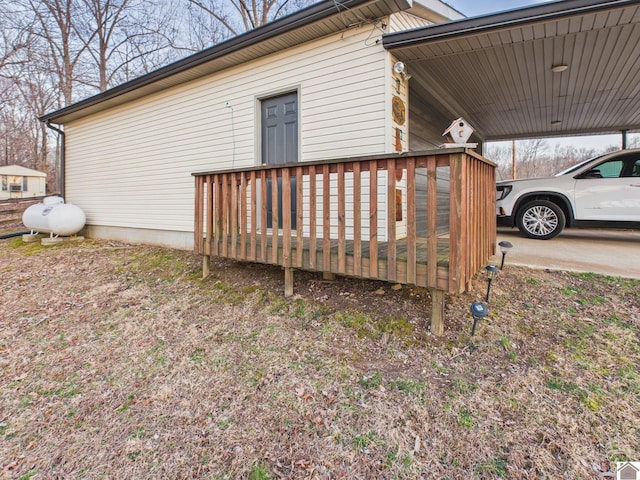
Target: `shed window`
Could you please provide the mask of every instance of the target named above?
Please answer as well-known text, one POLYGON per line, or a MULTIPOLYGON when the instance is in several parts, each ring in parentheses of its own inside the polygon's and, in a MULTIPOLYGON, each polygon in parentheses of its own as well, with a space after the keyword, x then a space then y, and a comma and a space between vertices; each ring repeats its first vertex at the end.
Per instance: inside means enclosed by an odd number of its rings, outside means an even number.
POLYGON ((8 188, 9 192, 20 192, 28 190, 26 189, 27 177, 10 177, 8 184, 8 188))
POLYGON ((8 183, 7 178, 6 176, 2 176, 1 188, 3 192, 8 190, 8 183))

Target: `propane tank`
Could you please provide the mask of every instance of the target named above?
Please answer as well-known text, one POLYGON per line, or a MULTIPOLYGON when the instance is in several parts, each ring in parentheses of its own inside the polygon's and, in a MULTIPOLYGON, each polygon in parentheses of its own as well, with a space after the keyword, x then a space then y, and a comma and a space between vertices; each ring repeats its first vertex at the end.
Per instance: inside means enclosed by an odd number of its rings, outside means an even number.
POLYGON ((85 214, 78 206, 64 203, 64 198, 57 196, 52 196, 44 199, 42 203, 35 204, 27 208, 23 214, 22 219, 23 224, 33 232, 44 233, 50 233, 54 235, 65 236, 74 235, 84 227, 86 220, 85 214))

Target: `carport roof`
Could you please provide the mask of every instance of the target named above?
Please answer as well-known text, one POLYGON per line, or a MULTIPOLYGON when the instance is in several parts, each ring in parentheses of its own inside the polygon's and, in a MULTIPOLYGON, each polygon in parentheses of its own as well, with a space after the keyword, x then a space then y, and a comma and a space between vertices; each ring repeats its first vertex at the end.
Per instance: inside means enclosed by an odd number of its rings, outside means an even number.
POLYGON ((450 119, 464 117, 475 129, 479 137, 488 140, 614 132, 640 129, 640 2, 636 0, 565 0, 483 16, 454 21, 383 36, 383 45, 399 60, 405 62, 412 77, 413 98, 428 98, 429 106, 436 109, 435 113, 450 119), (553 66, 569 67, 560 72, 551 71, 553 66))

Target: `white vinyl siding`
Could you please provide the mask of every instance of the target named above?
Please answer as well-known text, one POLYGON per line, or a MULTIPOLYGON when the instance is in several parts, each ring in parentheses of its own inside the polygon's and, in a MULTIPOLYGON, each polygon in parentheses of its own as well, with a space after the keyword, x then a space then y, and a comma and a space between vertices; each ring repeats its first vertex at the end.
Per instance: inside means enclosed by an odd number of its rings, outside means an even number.
MULTIPOLYGON (((354 213, 353 202, 354 198, 353 183, 353 173, 345 172, 345 229, 346 239, 353 240, 354 236, 354 213)), ((378 225, 377 234, 379 241, 385 241, 387 236, 386 225, 386 175, 383 179, 383 172, 378 172, 378 212, 377 219, 378 225)), ((369 237, 370 219, 368 189, 370 182, 369 172, 361 172, 361 238, 369 237)), ((320 170, 315 177, 316 193, 316 238, 323 238, 324 234, 323 183, 322 173, 320 170)), ((296 207, 303 211, 303 236, 310 237, 310 180, 308 174, 303 177, 302 185, 296 186, 303 189, 303 204, 296 207)), ((337 193, 331 195, 329 204, 330 214, 330 237, 334 239, 338 238, 338 198, 337 193)), ((337 192, 338 188, 337 174, 332 173, 329 179, 331 192, 337 192)), ((247 205, 251 205, 251 192, 252 186, 248 184, 246 196, 247 205)), ((251 214, 250 209, 247 213, 247 232, 251 226, 251 214)), ((261 228, 261 220, 259 215, 255 223, 259 232, 261 228)), ((257 191, 258 209, 260 208, 260 187, 257 191)), ((271 228, 267 228, 267 233, 271 235, 271 228)))
POLYGON ((385 96, 386 54, 381 45, 370 45, 367 41, 371 30, 363 27, 325 38, 149 96, 128 104, 73 122, 66 126, 66 201, 78 204, 87 215, 87 223, 93 225, 189 232, 193 230, 194 172, 251 166, 259 163, 259 99, 275 93, 298 90, 300 101, 300 161, 385 153, 385 96))
POLYGON ((434 23, 425 19, 411 14, 406 12, 400 12, 394 14, 390 16, 389 28, 389 32, 395 32, 427 26, 434 23))

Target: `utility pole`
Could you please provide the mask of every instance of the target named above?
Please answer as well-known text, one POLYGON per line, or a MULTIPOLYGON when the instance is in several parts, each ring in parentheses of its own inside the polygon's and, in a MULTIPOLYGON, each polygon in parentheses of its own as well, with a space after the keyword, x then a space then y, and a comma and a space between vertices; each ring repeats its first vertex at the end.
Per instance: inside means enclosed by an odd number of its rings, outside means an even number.
POLYGON ((516 149, 515 140, 512 140, 512 179, 516 179, 517 175, 516 162, 516 149))

